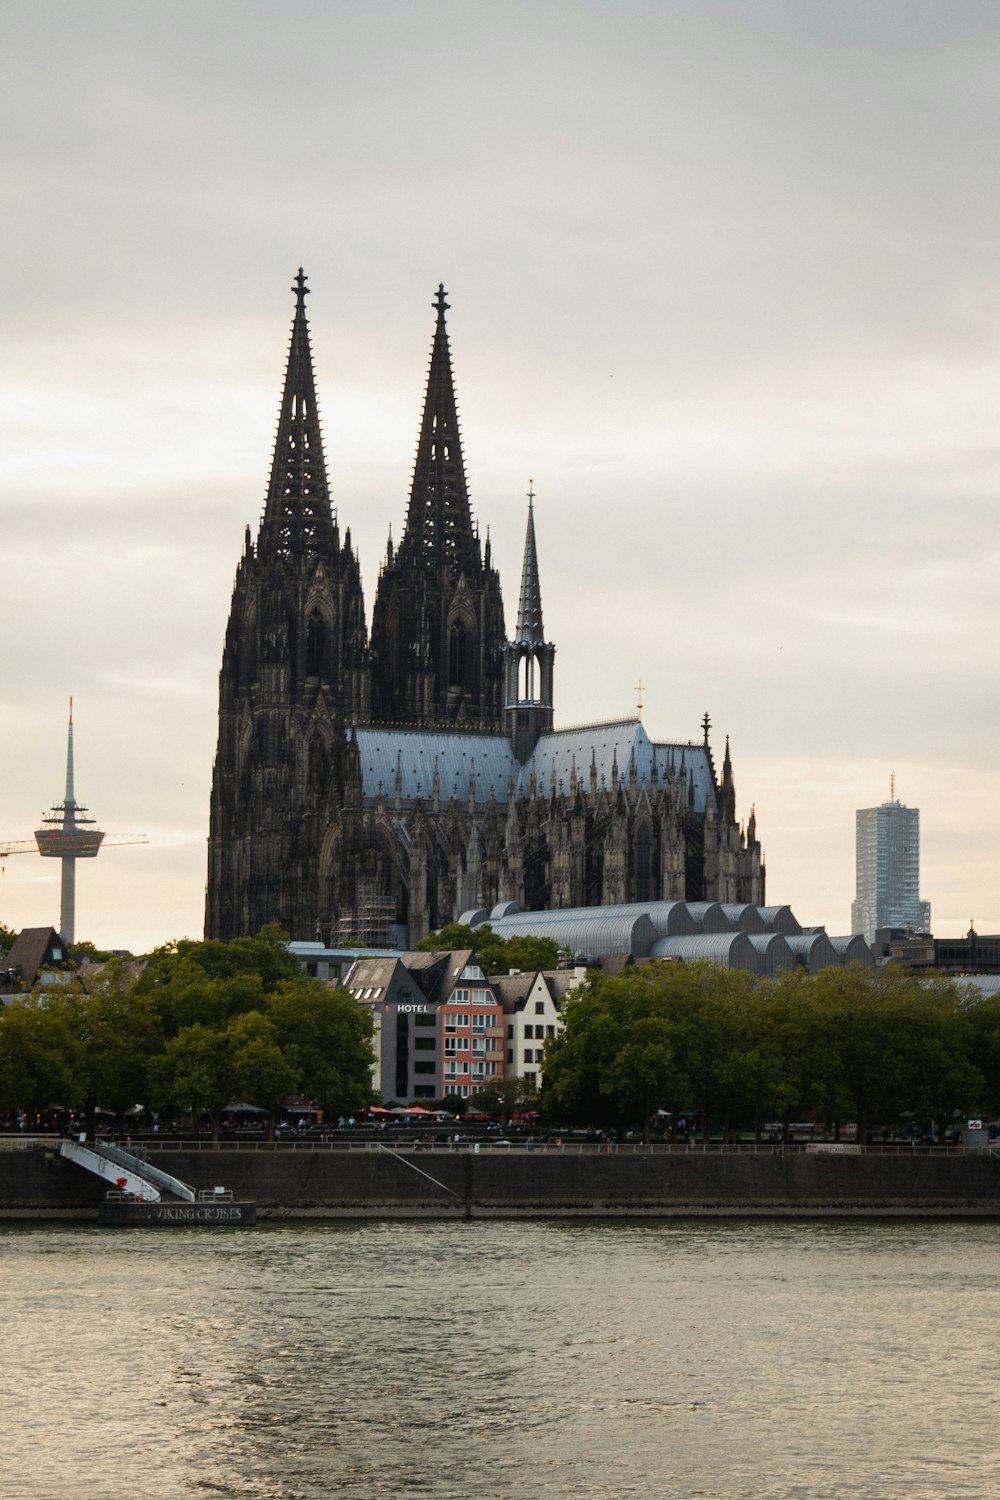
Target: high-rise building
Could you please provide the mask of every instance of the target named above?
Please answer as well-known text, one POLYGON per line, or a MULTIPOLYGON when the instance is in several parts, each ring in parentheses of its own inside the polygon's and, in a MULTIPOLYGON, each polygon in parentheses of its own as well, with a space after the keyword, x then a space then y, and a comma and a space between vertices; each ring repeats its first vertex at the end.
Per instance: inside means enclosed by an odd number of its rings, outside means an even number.
MULTIPOLYGON (((740 821, 728 738, 720 774, 711 751, 707 713, 696 739, 664 741, 651 738, 638 715, 561 730, 554 728, 554 646, 544 632, 532 492, 515 632, 506 637, 500 579, 470 509, 442 289, 438 287, 430 364, 409 499, 399 542, 387 541, 368 632, 357 554, 331 506, 305 310, 306 278, 300 273, 270 481, 256 540, 248 531, 236 577, 220 677, 219 734, 211 803, 206 935, 228 940, 276 920, 298 939, 406 948, 446 921, 509 901, 529 910, 652 900, 762 903, 765 872, 753 812, 740 821)), ((594 628, 607 628, 598 608, 594 628)))
POLYGON ((919 897, 919 809, 908 807, 894 798, 894 779, 890 800, 876 807, 857 810, 856 816, 856 897, 852 905, 852 932, 862 934, 869 943, 874 942, 876 930, 890 928, 924 933, 930 931, 930 903, 919 897))

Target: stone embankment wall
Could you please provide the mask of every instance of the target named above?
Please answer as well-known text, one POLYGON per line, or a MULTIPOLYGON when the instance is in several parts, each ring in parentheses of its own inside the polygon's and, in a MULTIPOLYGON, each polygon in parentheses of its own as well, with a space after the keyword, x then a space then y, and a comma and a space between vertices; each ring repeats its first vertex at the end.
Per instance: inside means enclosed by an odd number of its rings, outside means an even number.
MULTIPOLYGON (((987 1155, 835 1155, 758 1152, 642 1152, 624 1148, 618 1153, 576 1152, 408 1152, 244 1150, 150 1152, 151 1161, 197 1188, 220 1184, 257 1203, 260 1218, 636 1216, 828 1216, 875 1215, 1000 1217, 1000 1159, 987 1155)), ((0 1217, 93 1217, 105 1185, 46 1149, 0 1150, 0 1217)))

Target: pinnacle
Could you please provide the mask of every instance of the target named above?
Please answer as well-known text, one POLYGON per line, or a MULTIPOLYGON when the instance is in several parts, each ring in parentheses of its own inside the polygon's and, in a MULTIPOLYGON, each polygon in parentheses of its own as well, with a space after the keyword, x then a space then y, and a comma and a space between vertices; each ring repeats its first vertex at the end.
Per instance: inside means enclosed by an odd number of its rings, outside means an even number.
POLYGON ((544 644, 544 637, 541 597, 533 514, 533 481, 529 481, 529 505, 515 642, 533 645, 544 644))

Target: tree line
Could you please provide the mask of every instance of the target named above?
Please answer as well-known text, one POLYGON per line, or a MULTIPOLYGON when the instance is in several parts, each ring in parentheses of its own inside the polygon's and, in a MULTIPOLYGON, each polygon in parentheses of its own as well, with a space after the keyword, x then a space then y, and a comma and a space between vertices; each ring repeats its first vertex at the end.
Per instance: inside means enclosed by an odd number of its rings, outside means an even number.
POLYGON ((195 1122, 207 1112, 215 1134, 225 1105, 244 1098, 267 1111, 271 1128, 281 1103, 289 1094, 304 1093, 329 1115, 356 1113, 371 1103, 372 1019, 347 993, 306 977, 279 927, 267 927, 255 937, 227 942, 182 940, 153 951, 137 978, 131 964, 113 959, 95 975, 66 973, 66 982, 14 998, 0 1008, 0 1111, 40 1112, 59 1106, 83 1110, 90 1126, 98 1106, 120 1116, 138 1103, 156 1111, 191 1112, 195 1122))
POLYGON ((812 976, 798 969, 773 980, 705 964, 657 964, 628 968, 612 979, 595 976, 568 996, 563 1009, 564 1030, 546 1043, 542 1108, 548 1117, 598 1126, 647 1126, 656 1115, 694 1115, 700 1132, 752 1129, 760 1136, 764 1124, 813 1118, 830 1125, 856 1121, 860 1141, 871 1128, 910 1116, 919 1121, 950 1122, 957 1114, 1000 1115, 1000 996, 982 999, 978 993, 943 976, 916 977, 897 967, 829 969, 812 976))

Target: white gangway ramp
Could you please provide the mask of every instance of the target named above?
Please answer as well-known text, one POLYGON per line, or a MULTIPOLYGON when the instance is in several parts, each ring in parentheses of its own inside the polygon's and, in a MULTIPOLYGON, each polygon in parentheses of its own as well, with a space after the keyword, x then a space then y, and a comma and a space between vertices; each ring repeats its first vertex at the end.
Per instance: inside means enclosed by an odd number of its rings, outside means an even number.
POLYGON ((172 1198, 192 1202, 197 1195, 191 1187, 133 1154, 106 1143, 96 1143, 91 1147, 65 1138, 60 1144, 60 1155, 126 1192, 133 1194, 147 1202, 159 1202, 164 1191, 172 1198))
POLYGON ((192 1202, 197 1198, 195 1189, 141 1157, 122 1148, 105 1142, 97 1142, 94 1146, 95 1153, 113 1163, 140 1177, 174 1198, 192 1202))

